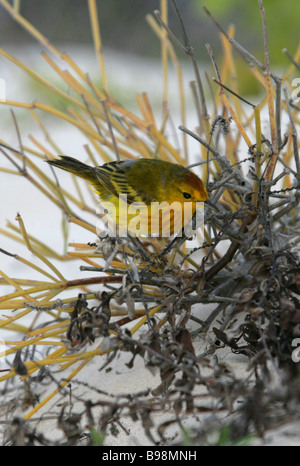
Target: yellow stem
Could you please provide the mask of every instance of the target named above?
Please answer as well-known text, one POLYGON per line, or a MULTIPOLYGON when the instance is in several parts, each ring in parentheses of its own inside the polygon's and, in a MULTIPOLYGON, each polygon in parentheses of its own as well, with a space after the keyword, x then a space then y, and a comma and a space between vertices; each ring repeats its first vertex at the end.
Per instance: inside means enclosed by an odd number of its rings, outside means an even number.
POLYGON ((102 86, 105 92, 108 92, 107 80, 106 75, 103 55, 102 52, 102 43, 101 39, 99 23, 98 18, 97 5, 96 0, 90 0, 88 1, 91 23, 95 50, 97 55, 100 69, 101 78, 102 86))

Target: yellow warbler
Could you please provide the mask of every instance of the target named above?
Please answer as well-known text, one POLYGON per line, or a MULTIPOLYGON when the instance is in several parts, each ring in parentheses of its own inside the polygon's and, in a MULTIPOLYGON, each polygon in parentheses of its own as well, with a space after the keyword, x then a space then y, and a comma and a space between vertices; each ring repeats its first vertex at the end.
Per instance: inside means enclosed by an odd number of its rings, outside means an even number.
POLYGON ((135 160, 115 161, 96 167, 89 166, 73 158, 62 155, 60 159, 47 160, 49 164, 70 172, 88 181, 100 197, 101 203, 105 206, 110 217, 114 217, 113 221, 118 226, 118 233, 126 231, 136 234, 151 236, 169 236, 178 231, 192 218, 198 206, 197 202, 208 202, 208 195, 204 184, 194 173, 180 165, 164 161, 143 158, 135 160), (188 211, 184 215, 184 209, 188 211))

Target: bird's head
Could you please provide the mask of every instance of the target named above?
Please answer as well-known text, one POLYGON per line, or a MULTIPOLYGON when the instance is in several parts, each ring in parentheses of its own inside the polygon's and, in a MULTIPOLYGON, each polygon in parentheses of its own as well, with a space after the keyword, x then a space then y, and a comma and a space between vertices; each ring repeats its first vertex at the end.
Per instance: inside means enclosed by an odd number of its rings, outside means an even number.
POLYGON ((188 202, 204 202, 208 200, 208 196, 207 191, 203 183, 199 177, 192 172, 186 169, 183 169, 175 175, 169 181, 169 186, 167 189, 172 200, 172 202, 176 201, 181 203, 188 202))

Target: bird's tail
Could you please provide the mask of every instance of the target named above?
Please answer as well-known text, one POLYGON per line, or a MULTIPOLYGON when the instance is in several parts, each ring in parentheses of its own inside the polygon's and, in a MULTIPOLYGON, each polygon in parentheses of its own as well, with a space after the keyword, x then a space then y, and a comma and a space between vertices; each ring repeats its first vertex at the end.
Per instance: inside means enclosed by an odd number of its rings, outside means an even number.
POLYGON ((92 185, 99 184, 97 181, 93 167, 87 165, 83 163, 78 160, 68 156, 60 156, 60 159, 46 160, 49 164, 62 169, 76 175, 89 181, 92 185))

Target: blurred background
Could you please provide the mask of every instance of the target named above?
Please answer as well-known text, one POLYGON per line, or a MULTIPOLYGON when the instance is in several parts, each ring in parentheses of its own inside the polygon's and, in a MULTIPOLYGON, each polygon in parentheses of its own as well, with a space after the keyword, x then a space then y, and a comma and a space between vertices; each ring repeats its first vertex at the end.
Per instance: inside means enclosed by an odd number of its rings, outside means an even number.
MULTIPOLYGON (((160 58, 161 49, 159 40, 145 19, 160 7, 160 0, 97 0, 103 51, 110 90, 122 104, 131 108, 135 103, 135 95, 139 92, 148 92, 153 106, 161 102, 162 90, 162 72, 160 58)), ((201 71, 206 70, 211 77, 214 73, 205 45, 210 43, 219 67, 222 62, 222 50, 219 32, 202 7, 207 7, 225 30, 234 23, 235 29, 235 37, 240 43, 260 60, 264 61, 262 25, 258 1, 221 0, 177 0, 188 35, 201 71)), ((101 87, 98 65, 95 56, 87 0, 10 0, 10 4, 18 6, 21 14, 51 42, 63 52, 67 52, 85 72, 89 73, 95 83, 101 87)), ((270 60, 272 69, 280 73, 290 64, 282 49, 286 47, 293 56, 299 43, 300 0, 264 0, 268 27, 270 60)), ((8 13, 0 3, 0 43, 2 48, 60 88, 61 82, 59 78, 40 56, 42 45, 37 43, 8 13)), ((14 100, 53 99, 53 95, 49 92, 45 95, 45 90, 14 65, 0 56, 0 77, 7 82, 7 99, 14 100)), ((265 91, 252 76, 244 62, 235 51, 240 93, 245 97, 259 94, 265 91)), ((187 85, 194 77, 189 59, 180 48, 175 46, 176 53, 183 66, 187 85)), ((181 40, 181 31, 171 3, 169 1, 169 26, 176 36, 181 40)), ((173 70, 171 66, 169 76, 171 83, 173 70)))
MULTIPOLYGON (((137 93, 147 92, 154 107, 161 105, 163 82, 160 56, 161 52, 160 42, 145 18, 160 7, 160 0, 98 0, 97 4, 102 41, 102 47, 110 90, 123 105, 134 111, 137 93)), ((221 0, 176 0, 180 11, 201 72, 207 71, 209 76, 213 76, 214 72, 205 45, 210 44, 219 67, 222 63, 222 50, 219 31, 204 11, 203 6, 207 7, 225 30, 233 23, 237 41, 263 62, 264 58, 262 24, 258 1, 221 0)), ((95 55, 87 0, 9 0, 11 5, 17 5, 21 14, 56 47, 65 52, 101 87, 99 68, 95 55)), ((291 64, 281 49, 287 48, 293 56, 299 43, 299 30, 300 4, 299 0, 264 0, 268 27, 270 60, 272 69, 280 74, 291 64)), ((62 84, 59 77, 40 55, 44 47, 27 33, 8 13, 0 3, 0 47, 15 57, 56 86, 61 88, 62 84)), ((30 101, 37 99, 53 104, 53 94, 47 91, 12 63, 0 56, 0 78, 6 82, 6 99, 11 100, 30 101)), ((236 65, 239 82, 239 90, 243 97, 260 95, 264 90, 248 71, 248 67, 235 51, 236 65)), ((183 68, 188 98, 192 98, 188 83, 195 79, 190 60, 179 47, 175 46, 175 50, 183 68)), ((169 5, 169 27, 180 40, 182 34, 170 0, 169 5)), ((174 68, 170 65, 169 77, 170 101, 176 99, 178 94, 174 68), (176 89, 172 95, 172 81, 176 89)), ((6 130, 7 118, 2 124, 6 130)), ((0 120, 3 114, 1 109, 0 120)))
MULTIPOLYGON (((263 62, 262 31, 258 0, 243 1, 237 0, 177 0, 177 4, 182 14, 183 19, 197 58, 202 64, 209 63, 205 43, 210 43, 216 57, 221 52, 219 32, 203 10, 204 5, 209 9, 225 30, 230 24, 234 24, 236 29, 235 37, 239 42, 259 59, 263 62)), ((146 21, 146 16, 160 7, 160 0, 97 0, 104 54, 109 57, 111 49, 121 54, 132 55, 144 58, 160 58, 160 43, 146 21)), ((57 46, 62 43, 66 49, 69 46, 75 47, 92 46, 92 39, 87 0, 17 0, 21 14, 57 46)), ((293 55, 298 45, 299 35, 300 0, 264 0, 267 17, 271 67, 285 67, 288 63, 286 56, 281 52, 284 47, 293 55)), ((0 32, 1 48, 16 46, 24 55, 24 47, 34 45, 35 42, 9 15, 0 5, 0 32)), ((169 1, 169 23, 172 30, 180 39, 180 31, 177 19, 169 1)), ((254 93, 258 90, 251 81, 247 81, 247 72, 241 79, 242 92, 254 93)), ((178 56, 184 61, 188 59, 177 47, 178 56)))
MULTIPOLYGON (((210 10, 225 28, 233 22, 236 27, 236 38, 261 59, 263 58, 261 43, 262 35, 260 14, 257 0, 244 1, 236 0, 177 0, 177 4, 180 9, 192 43, 200 59, 206 60, 206 52, 204 45, 207 41, 214 47, 218 47, 218 34, 214 26, 203 11, 203 4, 210 10)), ((115 48, 121 51, 152 57, 159 55, 159 48, 157 42, 145 21, 145 16, 160 8, 160 0, 98 0, 99 13, 102 36, 105 47, 115 48)), ((92 44, 87 1, 85 0, 20 0, 20 10, 22 15, 41 31, 51 41, 57 43, 92 44)), ((293 53, 298 45, 300 6, 299 0, 264 0, 268 23, 271 60, 273 64, 284 64, 284 57, 280 50, 285 46, 293 53)), ((0 19, 0 33, 2 48, 4 43, 29 44, 34 42, 13 20, 2 8, 0 19)), ((170 3, 170 11, 169 18, 171 29, 179 31, 178 25, 170 3)))

